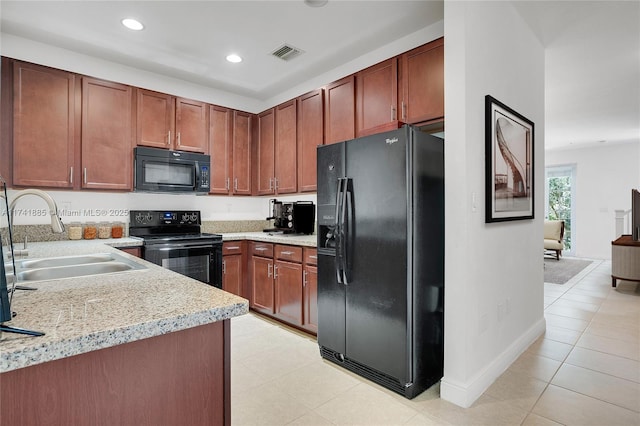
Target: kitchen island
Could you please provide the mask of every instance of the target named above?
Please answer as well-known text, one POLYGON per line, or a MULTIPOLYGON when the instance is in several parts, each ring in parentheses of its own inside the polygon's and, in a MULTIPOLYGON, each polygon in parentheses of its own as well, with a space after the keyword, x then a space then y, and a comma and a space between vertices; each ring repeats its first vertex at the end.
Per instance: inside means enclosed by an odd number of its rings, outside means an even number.
POLYGON ((116 252, 146 266, 144 270, 36 282, 37 291, 17 291, 11 307, 18 315, 7 325, 45 332, 45 336, 35 337, 6 333, 0 334, 0 424, 191 424, 230 424, 230 318, 248 313, 248 302, 244 299, 204 284, 117 250, 114 246, 133 246, 141 244, 139 240, 129 238, 113 240, 71 241, 31 243, 29 258, 36 258, 94 253, 116 252))

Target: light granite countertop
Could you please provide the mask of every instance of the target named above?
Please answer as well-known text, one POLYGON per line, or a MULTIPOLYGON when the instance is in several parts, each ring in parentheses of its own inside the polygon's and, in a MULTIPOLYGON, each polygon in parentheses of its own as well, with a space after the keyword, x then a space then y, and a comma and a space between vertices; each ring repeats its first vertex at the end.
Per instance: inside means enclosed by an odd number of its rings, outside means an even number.
POLYGON ((316 247, 317 243, 317 235, 291 235, 279 233, 255 232, 239 232, 237 233, 222 233, 223 241, 251 240, 265 242, 303 246, 310 247, 316 247))
POLYGON ((248 313, 248 301, 242 298, 145 261, 113 248, 141 245, 141 240, 133 238, 107 240, 42 242, 29 244, 29 259, 95 253, 114 252, 144 265, 147 269, 108 274, 36 282, 31 284, 38 291, 17 291, 12 300, 12 309, 18 315, 4 325, 45 332, 44 336, 32 337, 6 332, 0 333, 0 372, 4 372, 185 329, 231 318, 248 313))

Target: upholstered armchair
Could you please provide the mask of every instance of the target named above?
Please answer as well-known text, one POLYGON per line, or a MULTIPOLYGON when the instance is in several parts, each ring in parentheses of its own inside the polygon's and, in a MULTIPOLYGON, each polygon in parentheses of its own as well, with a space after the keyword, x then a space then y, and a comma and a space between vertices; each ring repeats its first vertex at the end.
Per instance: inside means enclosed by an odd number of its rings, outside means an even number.
POLYGON ((564 236, 564 221, 560 220, 545 220, 544 225, 544 250, 555 251, 556 259, 559 260, 561 253, 564 248, 563 238, 564 236))

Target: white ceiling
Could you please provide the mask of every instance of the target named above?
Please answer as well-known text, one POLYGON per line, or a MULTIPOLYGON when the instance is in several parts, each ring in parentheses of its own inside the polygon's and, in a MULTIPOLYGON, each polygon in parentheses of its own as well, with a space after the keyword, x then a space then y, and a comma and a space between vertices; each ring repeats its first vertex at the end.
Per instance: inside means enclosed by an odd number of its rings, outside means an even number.
MULTIPOLYGON (((0 5, 0 28, 2 32, 64 48, 73 51, 260 100, 269 99, 291 87, 303 83, 340 66, 344 63, 419 30, 443 19, 444 1, 360 1, 330 0, 326 6, 317 9, 305 5, 302 0, 220 1, 2 1, 0 5), (303 50, 303 54, 289 62, 273 57, 269 54, 285 43, 303 50), (120 19, 135 16, 147 27, 141 32, 132 32, 121 26, 120 19), (223 58, 232 51, 244 57, 242 64, 230 64, 223 58)), ((605 140, 610 143, 640 140, 640 1, 515 1, 515 7, 546 47, 546 145, 548 149, 561 146, 590 144, 605 140)))

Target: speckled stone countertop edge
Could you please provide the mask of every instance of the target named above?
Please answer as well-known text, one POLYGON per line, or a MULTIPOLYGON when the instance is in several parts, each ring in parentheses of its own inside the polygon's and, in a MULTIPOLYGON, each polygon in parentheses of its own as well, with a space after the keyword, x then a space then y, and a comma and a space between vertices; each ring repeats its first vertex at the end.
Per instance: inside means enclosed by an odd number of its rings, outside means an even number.
POLYGON ((79 338, 61 340, 37 346, 28 347, 23 350, 9 352, 3 351, 0 355, 0 373, 2 373, 43 363, 120 345, 148 338, 154 337, 203 325, 225 320, 248 313, 248 303, 240 303, 229 307, 212 309, 207 311, 185 315, 173 318, 166 318, 141 324, 136 324, 122 328, 89 333, 79 338))
POLYGON ((317 237, 315 234, 309 235, 294 235, 272 234, 264 232, 240 232, 238 233, 225 233, 221 234, 223 237, 223 241, 232 241, 249 240, 274 243, 277 244, 293 245, 309 247, 316 247, 317 243, 317 237))

